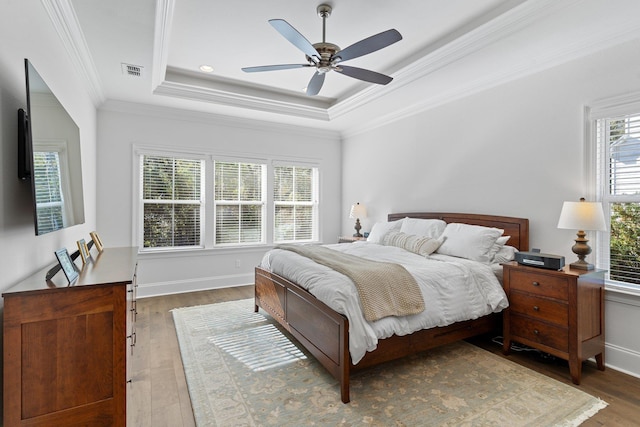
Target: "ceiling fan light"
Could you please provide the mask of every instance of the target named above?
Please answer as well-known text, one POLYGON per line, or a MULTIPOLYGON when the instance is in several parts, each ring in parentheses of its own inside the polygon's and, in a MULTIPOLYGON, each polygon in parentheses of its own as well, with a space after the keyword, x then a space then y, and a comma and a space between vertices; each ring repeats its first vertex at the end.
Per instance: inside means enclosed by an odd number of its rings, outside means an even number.
POLYGON ((199 68, 202 72, 211 73, 215 70, 214 69, 213 67, 209 65, 203 64, 202 66, 201 64, 199 68))

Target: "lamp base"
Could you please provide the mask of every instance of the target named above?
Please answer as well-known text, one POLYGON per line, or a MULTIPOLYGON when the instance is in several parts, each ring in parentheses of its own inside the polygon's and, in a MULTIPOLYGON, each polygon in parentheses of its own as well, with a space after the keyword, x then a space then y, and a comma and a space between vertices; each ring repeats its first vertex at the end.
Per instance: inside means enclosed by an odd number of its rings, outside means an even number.
POLYGON ((593 264, 588 263, 583 260, 579 260, 575 262, 570 264, 570 268, 572 269, 589 270, 594 270, 595 268, 593 264))
POLYGON ((592 249, 587 243, 589 240, 585 238, 587 234, 582 230, 577 231, 577 237, 575 240, 575 245, 572 247, 572 251, 578 256, 578 260, 570 265, 570 268, 574 269, 587 270, 594 270, 594 265, 589 263, 584 260, 586 256, 591 253, 592 249))
POLYGON ((361 227, 361 226, 359 218, 356 218, 355 228, 356 232, 357 233, 353 234, 353 237, 362 237, 364 236, 360 233, 361 227))

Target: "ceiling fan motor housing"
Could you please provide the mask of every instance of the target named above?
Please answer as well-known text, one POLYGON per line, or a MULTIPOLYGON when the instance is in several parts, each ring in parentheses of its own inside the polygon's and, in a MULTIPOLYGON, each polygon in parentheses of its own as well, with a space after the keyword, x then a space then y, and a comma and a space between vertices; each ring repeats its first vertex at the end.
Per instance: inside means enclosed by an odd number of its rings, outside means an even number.
POLYGON ((332 60, 332 57, 335 53, 340 51, 340 47, 335 44, 324 42, 312 44, 317 51, 320 55, 320 60, 317 64, 308 56, 306 56, 307 61, 312 65, 316 65, 319 72, 324 73, 332 70, 335 65, 332 60))

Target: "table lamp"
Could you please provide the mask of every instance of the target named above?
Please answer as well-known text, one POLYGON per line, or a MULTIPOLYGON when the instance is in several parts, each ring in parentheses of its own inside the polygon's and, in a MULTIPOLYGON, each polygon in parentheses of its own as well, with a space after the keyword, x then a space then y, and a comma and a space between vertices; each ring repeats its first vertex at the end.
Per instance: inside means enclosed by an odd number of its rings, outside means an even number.
POLYGON ((585 230, 598 231, 606 231, 606 224, 601 202, 587 202, 582 197, 579 202, 564 202, 557 227, 563 229, 573 229, 578 230, 574 245, 571 250, 578 256, 578 261, 570 264, 571 268, 587 270, 595 269, 593 265, 585 261, 585 257, 591 253, 592 249, 587 243, 585 230))
POLYGON ((363 235, 359 233, 361 229, 360 218, 366 218, 367 214, 366 207, 358 203, 351 206, 349 218, 353 219, 354 218, 356 219, 355 228, 356 232, 352 237, 363 237, 363 235))

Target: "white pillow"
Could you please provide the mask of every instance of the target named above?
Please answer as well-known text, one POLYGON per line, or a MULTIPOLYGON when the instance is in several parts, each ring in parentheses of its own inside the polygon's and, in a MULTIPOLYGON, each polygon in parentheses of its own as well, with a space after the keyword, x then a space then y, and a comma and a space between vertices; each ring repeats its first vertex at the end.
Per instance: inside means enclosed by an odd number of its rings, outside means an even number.
POLYGON ((377 243, 382 244, 382 240, 386 234, 390 231, 399 230, 401 227, 404 219, 390 222, 379 222, 375 223, 370 232, 367 239, 368 242, 377 243))
POLYGON ((481 262, 487 263, 491 261, 488 255, 491 249, 499 237, 503 234, 504 230, 496 228, 456 223, 448 223, 442 235, 445 239, 442 245, 438 248, 437 253, 464 258, 481 262))
POLYGON ((408 218, 403 218, 403 222, 400 231, 407 234, 421 236, 425 236, 435 238, 440 236, 443 232, 446 226, 446 222, 438 219, 428 219, 408 218))
POLYGON ((492 262, 493 262, 494 257, 499 250, 505 245, 510 238, 510 236, 500 236, 489 251, 487 255, 488 259, 492 262))
POLYGON ((495 255, 492 262, 498 264, 504 263, 514 260, 515 254, 518 250, 514 247, 510 246, 502 246, 498 252, 495 255))
POLYGON ((394 246, 399 247, 422 256, 427 256, 436 251, 443 241, 443 238, 435 238, 424 236, 411 235, 397 231, 390 231, 383 238, 382 244, 389 246, 394 246))

